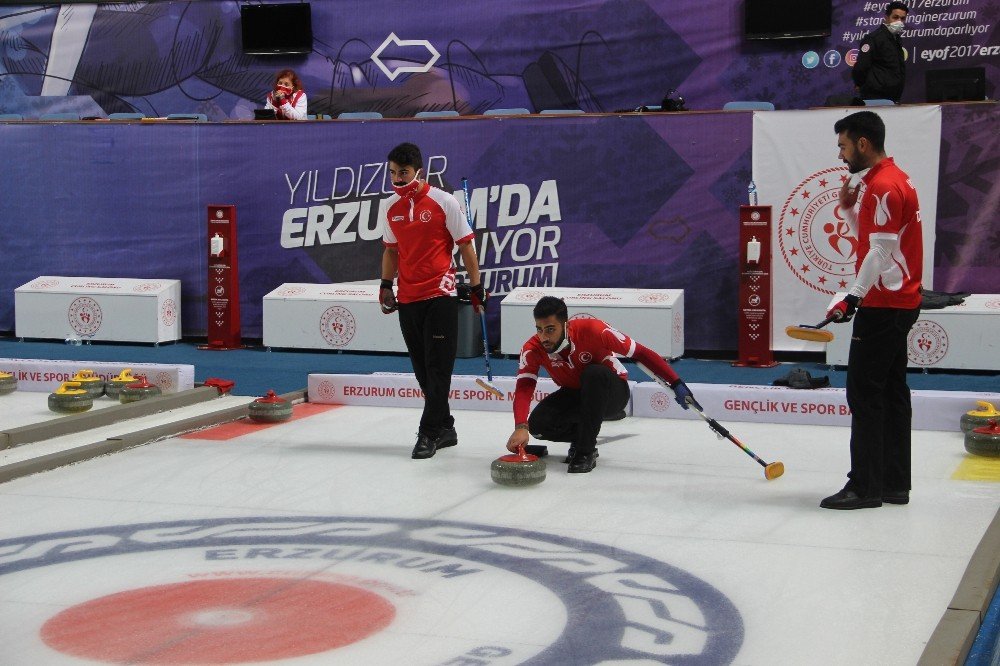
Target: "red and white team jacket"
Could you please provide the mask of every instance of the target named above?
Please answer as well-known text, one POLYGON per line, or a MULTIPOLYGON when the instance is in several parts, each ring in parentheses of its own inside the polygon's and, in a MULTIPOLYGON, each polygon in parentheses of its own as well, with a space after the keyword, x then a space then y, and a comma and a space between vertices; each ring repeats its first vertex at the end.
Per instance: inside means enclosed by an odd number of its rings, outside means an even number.
POLYGON ((442 296, 456 296, 455 266, 452 257, 455 245, 473 241, 474 235, 455 196, 424 182, 415 195, 402 197, 395 193, 386 200, 386 223, 384 228, 383 243, 398 250, 399 259, 397 301, 405 304, 442 296))
POLYGON ((857 278, 849 293, 862 298, 862 307, 912 309, 920 306, 923 256, 922 227, 917 194, 908 176, 896 166, 892 158, 885 158, 869 170, 862 180, 866 186, 855 221, 853 211, 848 212, 848 220, 856 225, 858 243, 856 265, 857 278))
POLYGON ((297 90, 289 97, 285 97, 280 107, 275 105, 273 100, 272 93, 268 93, 265 104, 265 108, 270 109, 275 109, 276 119, 299 120, 303 120, 307 119, 307 101, 306 94, 301 90, 297 90))
POLYGON ((595 363, 603 364, 612 370, 625 382, 628 378, 627 370, 615 355, 625 356, 640 362, 671 385, 681 380, 675 371, 656 353, 599 319, 573 319, 566 322, 566 334, 569 344, 561 352, 547 353, 536 335, 522 345, 513 406, 515 424, 527 422, 531 401, 537 381, 540 368, 544 368, 559 387, 578 389, 582 372, 587 365, 595 363))

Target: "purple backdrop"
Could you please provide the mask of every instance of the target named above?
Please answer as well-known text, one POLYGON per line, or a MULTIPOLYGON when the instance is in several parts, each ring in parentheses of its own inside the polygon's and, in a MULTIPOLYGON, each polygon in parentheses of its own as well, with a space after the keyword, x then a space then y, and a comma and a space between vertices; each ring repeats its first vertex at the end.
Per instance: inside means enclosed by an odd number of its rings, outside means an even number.
MULTIPOLYGON (((520 284, 686 289, 687 346, 691 349, 734 349, 736 344, 737 206, 744 202, 750 172, 751 114, 714 113, 450 120, 252 124, 0 124, 0 141, 19 161, 2 176, 5 224, 0 225, 0 330, 13 330, 13 289, 42 274, 182 279, 184 333, 197 336, 205 333, 206 204, 238 205, 244 334, 260 336, 262 295, 284 282, 337 282, 377 278, 381 250, 378 205, 385 190, 383 156, 398 142, 411 139, 422 146, 432 182, 456 190, 465 175, 471 183, 479 249, 490 288, 501 294, 520 284)), ((1000 292, 996 266, 997 105, 953 105, 945 108, 936 272, 939 289, 1000 292)))
MULTIPOLYGON (((419 110, 454 109, 469 115, 492 107, 571 108, 606 112, 659 103, 667 89, 678 88, 690 109, 717 109, 732 99, 766 99, 785 109, 821 105, 830 94, 851 94, 849 63, 861 37, 879 24, 883 2, 833 0, 833 32, 829 38, 756 42, 742 38, 743 0, 720 0, 709 7, 693 0, 515 0, 502 3, 428 3, 415 10, 387 0, 312 0, 314 48, 307 56, 249 56, 242 53, 239 6, 235 0, 140 3, 16 5, 0 8, 0 111, 35 117, 47 111, 75 111, 86 116, 135 111, 155 116, 185 112, 204 113, 214 120, 250 118, 262 101, 278 68, 293 67, 300 73, 309 96, 311 113, 334 114, 344 111, 375 110, 387 116, 411 116, 419 110), (399 66, 418 67, 428 63, 433 51, 440 55, 426 71, 397 73, 399 66), (399 45, 399 41, 426 41, 427 45, 399 45)), ((913 8, 905 37, 910 75, 903 101, 924 100, 924 70, 985 65, 992 97, 1000 63, 996 0, 966 0, 913 8)))

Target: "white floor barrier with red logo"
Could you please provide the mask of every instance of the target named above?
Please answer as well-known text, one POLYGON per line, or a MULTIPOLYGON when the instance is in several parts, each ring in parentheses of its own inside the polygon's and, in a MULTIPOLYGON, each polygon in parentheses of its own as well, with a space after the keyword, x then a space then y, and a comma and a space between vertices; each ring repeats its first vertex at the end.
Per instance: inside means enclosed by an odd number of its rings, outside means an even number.
POLYGON ((519 355, 523 344, 534 332, 533 307, 542 296, 553 296, 561 298, 566 302, 570 318, 599 318, 668 359, 684 355, 684 293, 682 289, 556 288, 517 287, 501 301, 501 350, 503 354, 519 355))
POLYGON ((62 382, 71 380, 72 376, 80 370, 89 369, 104 380, 116 377, 123 369, 130 368, 134 376, 145 375, 149 382, 156 385, 165 393, 184 391, 194 388, 194 366, 185 364, 162 364, 30 359, 0 358, 0 372, 12 373, 18 382, 17 387, 19 391, 40 392, 50 392, 56 390, 62 382))
POLYGON ((181 340, 181 285, 179 280, 87 277, 41 276, 15 289, 15 333, 20 338, 63 339, 74 338, 101 341, 158 343, 181 340))
MULTIPOLYGON (((423 408, 423 395, 413 373, 386 373, 366 375, 340 374, 309 374, 308 379, 308 398, 311 403, 423 408)), ((492 411, 512 411, 516 377, 494 377, 492 384, 503 393, 503 397, 498 397, 481 387, 476 380, 487 378, 468 375, 454 375, 451 382, 450 404, 453 409, 462 409, 492 411)), ((557 388, 551 378, 539 378, 532 402, 542 400, 557 388)), ((631 401, 626 408, 626 413, 631 414, 631 401)))
MULTIPOLYGON (((1000 371, 1000 294, 974 294, 966 298, 962 304, 934 310, 924 310, 908 336, 907 349, 910 368, 929 368, 1000 371)), ((826 345, 826 362, 831 365, 847 365, 849 352, 851 324, 830 327, 837 337, 826 345)), ((842 299, 842 293, 832 298, 831 305, 842 299)))
MULTIPOLYGON (((689 384, 692 391, 706 413, 722 422, 732 421, 810 425, 851 426, 851 420, 845 390, 841 388, 795 389, 784 387, 755 385, 689 384)), ((912 426, 916 430, 957 431, 962 414, 977 407, 977 401, 984 400, 997 404, 1000 400, 1000 393, 926 390, 911 391, 913 415, 912 426)), ((632 393, 633 415, 658 418, 698 419, 697 414, 681 409, 673 399, 673 394, 655 383, 643 382, 634 387, 632 393)))
POLYGON ((381 311, 378 299, 379 286, 375 284, 331 284, 285 283, 263 297, 263 343, 266 347, 353 350, 381 352, 406 352, 399 326, 397 314, 384 315, 381 311))
MULTIPOLYGON (((810 425, 850 426, 850 414, 844 389, 830 388, 808 390, 756 385, 704 384, 691 383, 690 388, 707 414, 721 422, 753 422, 810 425)), ((370 375, 331 374, 311 374, 308 378, 309 401, 314 403, 394 407, 422 407, 423 395, 413 375, 405 373, 377 373, 370 375)), ((912 392, 913 428, 918 430, 957 431, 962 414, 977 407, 977 401, 985 400, 1000 405, 1000 393, 924 390, 912 392)), ((450 400, 452 409, 499 411, 512 410, 516 377, 494 377, 493 384, 505 394, 500 399, 477 385, 475 376, 453 376, 450 400)), ((699 418, 694 412, 682 409, 674 400, 672 393, 653 382, 630 382, 631 398, 626 413, 640 417, 692 420, 699 418)), ((533 401, 542 400, 556 388, 550 378, 540 378, 533 401)))

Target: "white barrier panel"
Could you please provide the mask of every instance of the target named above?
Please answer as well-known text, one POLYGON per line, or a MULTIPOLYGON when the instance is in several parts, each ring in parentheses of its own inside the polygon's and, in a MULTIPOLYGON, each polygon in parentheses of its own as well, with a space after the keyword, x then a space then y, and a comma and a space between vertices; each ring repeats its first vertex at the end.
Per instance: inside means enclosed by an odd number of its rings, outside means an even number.
POLYGON ((24 338, 53 338, 62 340, 71 337, 101 341, 157 343, 181 339, 181 285, 179 280, 158 279, 150 280, 119 278, 41 276, 15 289, 15 335, 24 338))
POLYGON ((545 295, 562 298, 566 303, 570 318, 591 317, 605 321, 663 357, 672 358, 684 355, 684 318, 683 289, 656 289, 547 288, 517 287, 501 301, 501 353, 519 355, 524 342, 536 332, 532 310, 537 301, 545 295))
MULTIPOLYGON (((910 368, 968 369, 975 370, 1000 370, 1000 294, 976 294, 966 298, 963 304, 935 310, 924 310, 908 336, 907 350, 910 368)), ((826 345, 826 362, 831 365, 847 365, 848 360, 852 323, 828 327, 835 333, 835 339, 826 345)), ((830 304, 838 302, 844 295, 838 294, 830 304)))
MULTIPOLYGON (((413 373, 376 373, 371 375, 329 374, 309 374, 308 379, 308 401, 324 404, 332 404, 423 408, 423 395, 413 373)), ((452 409, 512 412, 516 377, 494 377, 493 385, 504 394, 502 399, 483 389, 476 382, 477 376, 465 375, 455 375, 452 379, 449 401, 452 409)), ((542 400, 557 389, 551 378, 540 378, 537 382, 532 404, 542 400)), ((631 401, 626 408, 626 413, 631 414, 631 401)))
POLYGON ((156 384, 165 394, 192 389, 194 385, 194 366, 182 364, 122 363, 83 361, 0 358, 0 371, 12 373, 18 379, 18 391, 51 392, 58 388, 63 381, 69 381, 76 372, 83 369, 89 369, 105 380, 113 378, 126 368, 131 368, 133 375, 145 375, 150 383, 156 384))
POLYGON ((406 348, 400 331, 397 313, 383 315, 378 300, 379 285, 285 283, 263 297, 263 345, 268 347, 352 350, 383 352, 405 352, 406 348))
MULTIPOLYGON (((806 425, 824 425, 850 427, 851 419, 844 388, 807 389, 752 385, 688 384, 706 414, 722 422, 752 422, 806 425)), ((1000 405, 1000 393, 984 393, 953 391, 927 391, 911 391, 911 400, 913 412, 912 427, 917 430, 958 431, 961 415, 977 406, 977 401, 984 400, 1000 405)), ((634 387, 632 397, 633 415, 654 418, 699 419, 696 413, 682 409, 675 401, 671 392, 652 382, 641 382, 634 387)))

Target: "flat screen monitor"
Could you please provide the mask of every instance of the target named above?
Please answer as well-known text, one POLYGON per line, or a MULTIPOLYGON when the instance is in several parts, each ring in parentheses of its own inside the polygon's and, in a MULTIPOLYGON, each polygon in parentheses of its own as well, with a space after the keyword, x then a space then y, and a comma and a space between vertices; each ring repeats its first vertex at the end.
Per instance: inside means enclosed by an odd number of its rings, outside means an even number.
POLYGON ((832 0, 745 0, 744 9, 744 35, 746 39, 761 40, 822 37, 831 35, 832 19, 832 0))
POLYGON ((986 75, 984 67, 960 68, 925 71, 926 97, 928 102, 963 101, 983 101, 986 96, 986 75))
POLYGON ((293 3, 246 4, 240 5, 243 53, 258 55, 279 54, 303 54, 311 52, 313 39, 311 23, 311 4, 297 2, 293 3))

